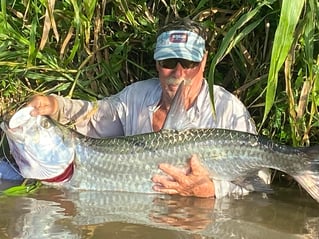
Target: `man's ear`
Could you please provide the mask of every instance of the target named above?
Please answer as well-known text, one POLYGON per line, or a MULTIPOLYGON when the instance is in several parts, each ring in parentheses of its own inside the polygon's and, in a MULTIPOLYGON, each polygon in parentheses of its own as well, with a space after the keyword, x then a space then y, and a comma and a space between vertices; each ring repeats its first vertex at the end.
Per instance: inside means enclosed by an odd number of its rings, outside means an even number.
POLYGON ((159 66, 160 68, 158 61, 156 61, 156 69, 159 73, 159 66))
POLYGON ((206 63, 208 54, 208 51, 205 51, 201 62, 200 65, 201 63, 201 69, 203 73, 205 70, 206 63))

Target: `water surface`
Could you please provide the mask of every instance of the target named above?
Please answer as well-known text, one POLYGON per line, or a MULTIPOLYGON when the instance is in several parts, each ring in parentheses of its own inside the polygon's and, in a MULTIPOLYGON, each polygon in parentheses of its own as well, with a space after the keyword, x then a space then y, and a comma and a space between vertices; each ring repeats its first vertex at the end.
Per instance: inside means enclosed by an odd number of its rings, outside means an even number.
MULTIPOLYGON (((226 198, 217 200, 163 195, 157 194, 143 194, 112 192, 99 192, 89 191, 73 192, 60 189, 42 187, 35 193, 25 196, 0 196, 0 238, 42 239, 59 238, 103 239, 142 238, 168 238, 172 239, 189 238, 200 239, 241 238, 253 239, 264 238, 280 239, 291 238, 319 238, 319 204, 312 199, 297 187, 282 187, 277 186, 274 193, 270 195, 259 193, 252 193, 247 196, 239 198, 226 198)), ((10 186, 12 182, 0 181, 2 189, 10 186)))

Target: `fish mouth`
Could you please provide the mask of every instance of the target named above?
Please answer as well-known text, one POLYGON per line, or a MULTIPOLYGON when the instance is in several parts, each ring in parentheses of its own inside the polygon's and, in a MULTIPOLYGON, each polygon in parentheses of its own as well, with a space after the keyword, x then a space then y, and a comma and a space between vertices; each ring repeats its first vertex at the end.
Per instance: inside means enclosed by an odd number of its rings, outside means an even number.
POLYGON ((21 126, 16 128, 9 128, 9 126, 7 122, 1 122, 0 127, 6 135, 8 139, 10 139, 18 142, 21 143, 24 141, 23 138, 23 128, 21 126))
POLYGON ((22 137, 18 137, 23 131, 21 127, 12 129, 9 128, 7 123, 3 122, 0 125, 0 127, 3 131, 4 132, 8 142, 10 150, 10 154, 14 157, 15 161, 18 165, 18 169, 19 168, 22 166, 20 165, 29 167, 30 165, 29 161, 24 158, 20 153, 20 149, 23 148, 24 138, 22 137))

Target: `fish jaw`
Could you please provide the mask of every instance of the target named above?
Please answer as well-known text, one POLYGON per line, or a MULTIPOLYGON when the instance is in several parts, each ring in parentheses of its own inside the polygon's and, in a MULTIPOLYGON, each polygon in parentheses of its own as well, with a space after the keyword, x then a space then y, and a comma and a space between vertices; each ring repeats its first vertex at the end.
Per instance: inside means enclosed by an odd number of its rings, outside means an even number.
POLYGON ((62 174, 69 166, 73 162, 75 154, 73 148, 66 142, 62 132, 49 118, 42 116, 38 116, 36 117, 32 117, 24 124, 16 128, 11 129, 6 123, 2 122, 1 127, 5 133, 9 144, 10 151, 16 162, 22 177, 43 180, 54 178, 62 174))
POLYGON ((23 136, 23 129, 21 127, 13 128, 15 129, 10 129, 7 123, 8 122, 1 122, 0 127, 5 133, 7 138, 10 139, 15 140, 13 141, 18 142, 20 143, 24 141, 23 136))

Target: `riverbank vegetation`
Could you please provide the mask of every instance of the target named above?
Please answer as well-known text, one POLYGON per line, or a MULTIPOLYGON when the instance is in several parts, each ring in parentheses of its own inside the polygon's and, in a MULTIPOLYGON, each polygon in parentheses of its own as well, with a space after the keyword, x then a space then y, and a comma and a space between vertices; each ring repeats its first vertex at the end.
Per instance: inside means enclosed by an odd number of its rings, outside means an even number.
POLYGON ((0 25, 0 100, 1 120, 25 103, 33 94, 58 94, 74 98, 96 100, 117 92, 132 82, 156 76, 153 53, 157 29, 170 19, 177 17, 188 17, 202 22, 210 30, 209 45, 209 55, 206 74, 209 84, 219 84, 239 97, 248 108, 261 134, 280 142, 296 146, 305 146, 319 142, 319 116, 318 112, 319 98, 319 57, 318 38, 319 6, 317 0, 235 0, 196 0, 190 1, 176 0, 172 1, 164 0, 113 0, 85 0, 81 1, 71 0, 25 0, 21 1, 1 0, 0 25))

